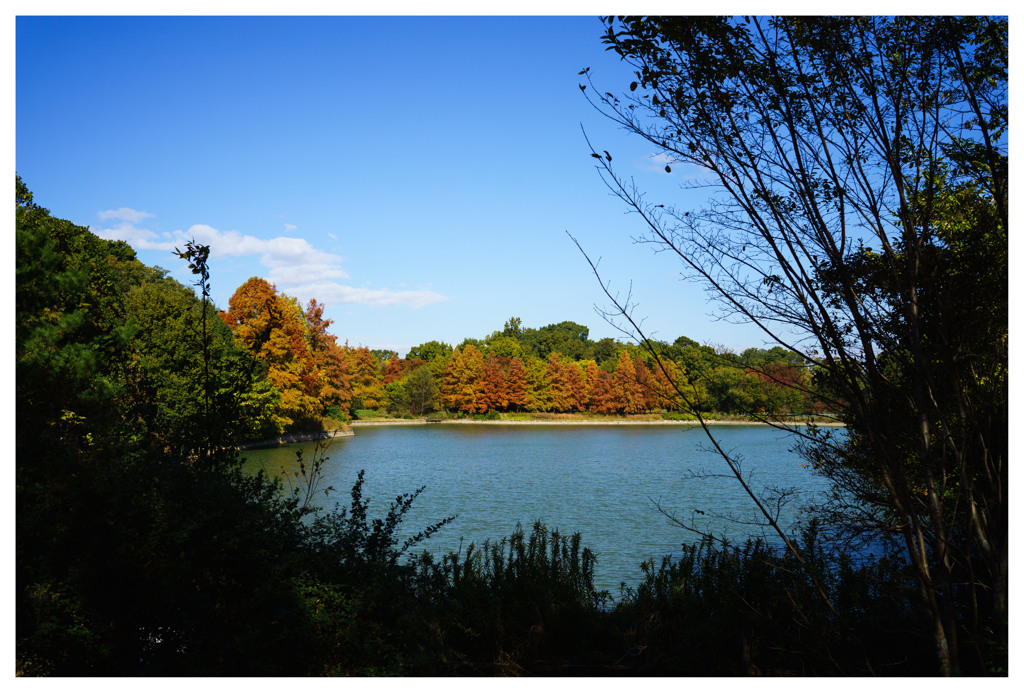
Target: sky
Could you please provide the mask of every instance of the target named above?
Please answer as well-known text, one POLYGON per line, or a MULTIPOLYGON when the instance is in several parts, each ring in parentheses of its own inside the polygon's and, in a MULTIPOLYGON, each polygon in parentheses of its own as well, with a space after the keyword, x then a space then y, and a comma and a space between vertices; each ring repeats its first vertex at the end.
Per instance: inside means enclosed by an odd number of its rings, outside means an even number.
POLYGON ((146 265, 160 266, 185 284, 193 277, 172 251, 192 239, 211 246, 213 301, 223 310, 235 289, 252 276, 263 277, 304 305, 312 298, 323 304, 340 342, 399 352, 433 339, 456 345, 467 337, 484 338, 514 316, 531 328, 570 320, 590 327, 590 338, 626 338, 598 313, 610 305, 600 286, 631 300, 648 336, 670 342, 681 336, 738 350, 766 344, 756 328, 720 321, 700 286, 680 280, 678 260, 635 241, 644 227, 604 185, 591 158, 587 138, 657 203, 700 204, 683 189, 687 171, 665 172, 654 151, 597 112, 582 95, 580 70, 588 67, 601 90, 625 92, 633 75, 601 42, 602 25, 596 16, 456 16, 219 16, 18 16, 15 21, 15 168, 42 207, 105 238, 128 241, 146 265), (598 280, 573 237, 599 266, 598 280))

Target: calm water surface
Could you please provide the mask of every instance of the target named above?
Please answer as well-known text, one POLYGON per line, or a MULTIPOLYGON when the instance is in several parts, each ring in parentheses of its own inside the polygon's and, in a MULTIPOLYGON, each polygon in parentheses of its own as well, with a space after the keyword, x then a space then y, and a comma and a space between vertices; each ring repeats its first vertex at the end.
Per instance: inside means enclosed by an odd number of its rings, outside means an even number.
MULTIPOLYGON (((757 518, 739 484, 730 477, 694 478, 691 472, 727 475, 729 470, 711 449, 702 429, 687 426, 461 425, 358 427, 353 436, 329 442, 326 485, 336 487, 323 504, 348 503, 349 492, 359 470, 366 470, 364 492, 376 516, 382 515, 396 495, 427 486, 410 511, 405 529, 411 533, 451 514, 459 517, 421 548, 440 552, 509 535, 519 521, 526 530, 537 520, 566 534, 581 531, 583 543, 598 554, 596 583, 616 594, 621 581, 634 585, 642 578, 641 561, 673 553, 695 536, 672 524, 655 506, 656 501, 679 517, 689 519, 694 511, 703 511, 702 521, 736 539, 743 539, 752 528, 712 518, 714 513, 749 520, 757 518)), ((789 435, 765 426, 718 426, 713 429, 724 449, 739 453, 757 491, 772 485, 799 489, 799 500, 788 505, 782 520, 787 525, 796 520, 802 500, 823 489, 825 484, 802 466, 789 435)), ((296 468, 295 451, 302 447, 309 456, 312 445, 292 445, 274 449, 245 451, 246 469, 287 477, 296 468)))

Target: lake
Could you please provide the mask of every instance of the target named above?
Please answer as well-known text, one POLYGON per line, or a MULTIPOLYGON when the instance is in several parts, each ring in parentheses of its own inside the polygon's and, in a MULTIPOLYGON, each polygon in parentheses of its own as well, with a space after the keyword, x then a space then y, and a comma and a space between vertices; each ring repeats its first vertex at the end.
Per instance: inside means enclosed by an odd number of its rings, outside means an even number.
MULTIPOLYGON (((611 425, 433 424, 427 425, 356 427, 354 436, 329 440, 327 471, 323 485, 336 488, 322 505, 348 504, 349 492, 360 468, 365 470, 364 494, 377 518, 397 495, 426 487, 407 516, 405 530, 410 534, 451 514, 459 517, 420 547, 439 553, 511 534, 518 521, 527 532, 536 520, 565 534, 581 532, 583 543, 597 554, 596 584, 617 596, 620 581, 634 586, 642 579, 641 561, 677 552, 682 542, 693 542, 697 537, 677 526, 655 507, 655 501, 682 519, 697 518, 707 526, 738 541, 759 529, 715 517, 726 516, 748 521, 758 518, 750 501, 699 427, 679 425, 611 425), (709 478, 696 478, 692 473, 704 472, 709 478)), ((781 519, 784 526, 791 526, 807 498, 825 488, 825 482, 812 474, 792 451, 793 436, 764 425, 713 426, 713 431, 725 450, 738 453, 756 491, 771 485, 799 489, 798 499, 788 505, 781 519)), ((248 472, 263 468, 268 474, 287 476, 297 468, 295 451, 301 448, 311 455, 312 443, 243 452, 248 472)))

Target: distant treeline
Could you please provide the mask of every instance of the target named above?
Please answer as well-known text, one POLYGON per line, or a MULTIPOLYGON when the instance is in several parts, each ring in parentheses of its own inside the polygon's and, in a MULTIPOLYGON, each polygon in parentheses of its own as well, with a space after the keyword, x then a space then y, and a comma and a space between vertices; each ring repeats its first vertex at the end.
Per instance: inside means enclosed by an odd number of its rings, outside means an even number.
POLYGON ((481 339, 468 338, 456 347, 434 340, 415 346, 401 359, 396 352, 340 345, 328 329, 332 321, 323 318, 323 305, 311 299, 303 310, 294 298, 284 295, 264 279, 253 277, 239 287, 220 316, 234 332, 236 343, 268 366, 267 379, 281 397, 275 420, 282 430, 295 422, 323 416, 344 419, 366 410, 394 416, 421 416, 437 411, 477 415, 501 412, 585 412, 614 415, 660 412, 678 414, 696 409, 727 414, 797 415, 822 414, 826 406, 807 394, 814 369, 797 354, 781 348, 750 348, 740 353, 704 346, 682 335, 671 344, 659 342, 644 348, 607 338, 591 340, 588 327, 569 321, 538 328, 524 328, 519 318, 508 319, 503 328, 481 339))

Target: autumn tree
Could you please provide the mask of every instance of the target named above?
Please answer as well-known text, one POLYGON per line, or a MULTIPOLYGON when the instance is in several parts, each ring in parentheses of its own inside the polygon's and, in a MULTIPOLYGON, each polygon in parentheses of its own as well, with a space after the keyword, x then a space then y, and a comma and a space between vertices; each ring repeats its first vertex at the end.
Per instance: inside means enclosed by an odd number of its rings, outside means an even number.
POLYGON ((639 361, 635 362, 627 349, 623 349, 620 353, 613 377, 615 397, 619 404, 618 409, 624 413, 629 414, 641 413, 646 410, 646 394, 638 372, 638 366, 643 367, 639 361))
POLYGON ((401 359, 396 356, 392 356, 382 366, 381 372, 383 380, 386 385, 408 376, 412 371, 429 364, 420 359, 401 359))
POLYGON ((267 379, 280 394, 279 414, 277 418, 279 429, 283 430, 295 423, 304 424, 319 420, 324 408, 320 399, 321 377, 308 341, 305 318, 296 300, 278 293, 276 287, 262 278, 252 277, 240 286, 229 299, 228 309, 220 314, 225 323, 232 328, 236 341, 267 365, 267 379))
POLYGON ((517 356, 509 361, 507 380, 506 379, 508 407, 516 411, 521 411, 526 407, 528 400, 527 392, 528 388, 527 375, 524 363, 521 357, 517 356))
POLYGON ((579 362, 568 361, 566 364, 571 396, 570 398, 572 411, 584 411, 586 408, 588 397, 585 372, 585 367, 579 362))
POLYGON ((352 409, 377 409, 386 403, 386 392, 380 370, 380 361, 371 351, 368 347, 350 348, 347 344, 344 350, 351 378, 352 394, 352 409))
POLYGON ((639 217, 653 242, 680 260, 688 277, 705 285, 728 317, 757 325, 768 339, 816 366, 818 392, 847 425, 848 440, 809 430, 806 452, 856 512, 833 506, 829 527, 876 533, 899 540, 928 605, 926 615, 942 674, 984 671, 991 657, 1004 660, 1008 559, 1007 435, 1008 21, 999 17, 900 17, 608 18, 603 41, 636 71, 624 95, 580 85, 597 108, 667 158, 666 172, 686 170, 712 198, 680 209, 645 200, 629 180, 614 173, 611 155, 591 150, 608 185, 639 217))
POLYGON ((583 395, 581 402, 585 405, 583 408, 589 411, 592 409, 591 404, 599 369, 595 360, 586 360, 578 363, 582 373, 583 387, 583 395))
POLYGON ((337 413, 347 415, 351 405, 352 396, 351 377, 348 370, 348 362, 343 351, 337 343, 337 337, 328 331, 334 321, 323 317, 324 305, 311 298, 305 312, 310 348, 321 378, 320 389, 320 397, 327 411, 334 409, 337 413))
POLYGON ((441 401, 446 408, 452 411, 475 413, 486 411, 486 403, 481 396, 484 366, 481 351, 471 344, 461 348, 455 348, 448 362, 441 387, 441 401))
POLYGON ((553 350, 547 357, 546 372, 548 385, 547 392, 547 405, 550 410, 558 412, 565 412, 572 411, 573 407, 572 385, 569 367, 564 363, 560 354, 553 350))
POLYGON ((408 369, 405 365, 403 359, 400 359, 396 356, 392 356, 383 363, 381 373, 384 384, 387 385, 401 378, 408 369))
POLYGON ((589 391, 589 399, 588 406, 590 411, 601 414, 611 414, 622 413, 622 404, 617 395, 615 385, 611 375, 606 370, 599 368, 592 362, 587 369, 587 376, 589 391))
POLYGON ((551 395, 550 382, 547 371, 547 361, 530 355, 524 361, 527 385, 526 392, 526 410, 532 412, 545 412, 551 410, 551 395))
POLYGON ((509 393, 507 372, 509 360, 491 352, 484 359, 482 378, 482 390, 480 394, 484 405, 484 411, 505 411, 509 404, 509 393))
POLYGON ((651 380, 653 389, 652 406, 658 408, 670 411, 677 411, 683 407, 675 388, 689 390, 689 384, 683 369, 671 360, 664 359, 658 361, 652 369, 651 380))

